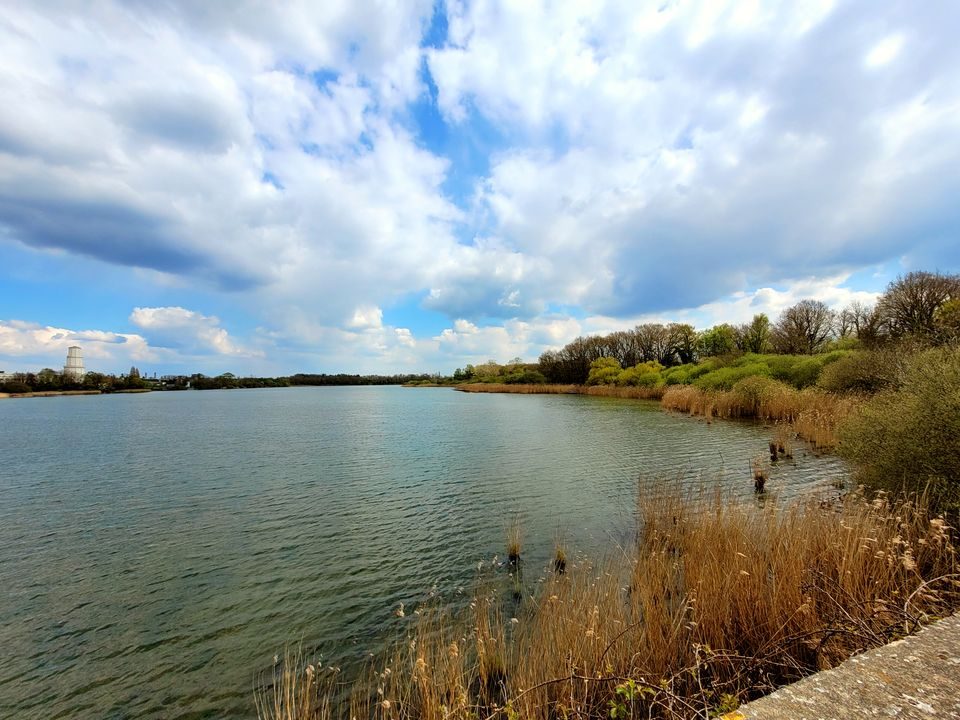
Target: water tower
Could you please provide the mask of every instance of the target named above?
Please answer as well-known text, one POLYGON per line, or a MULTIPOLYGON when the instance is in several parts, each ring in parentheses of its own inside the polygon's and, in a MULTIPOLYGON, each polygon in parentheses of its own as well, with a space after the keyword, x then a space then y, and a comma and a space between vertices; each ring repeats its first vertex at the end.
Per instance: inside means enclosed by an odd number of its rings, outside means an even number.
POLYGON ((86 373, 80 346, 69 346, 65 365, 63 369, 63 375, 68 378, 81 381, 86 373))

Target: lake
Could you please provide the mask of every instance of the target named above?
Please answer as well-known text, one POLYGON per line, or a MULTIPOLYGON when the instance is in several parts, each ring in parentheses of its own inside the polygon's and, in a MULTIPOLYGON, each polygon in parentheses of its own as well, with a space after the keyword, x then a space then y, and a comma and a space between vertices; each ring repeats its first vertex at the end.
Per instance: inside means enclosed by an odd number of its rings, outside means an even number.
MULTIPOLYGON (((0 401, 0 717, 252 718, 254 676, 298 642, 333 663, 363 656, 399 621, 392 613, 402 601, 410 609, 432 592, 453 597, 476 576, 478 563, 504 554, 506 526, 517 513, 524 526, 524 562, 529 569, 545 566, 560 531, 570 548, 599 556, 629 534, 638 481, 720 484, 751 497, 750 458, 764 453, 772 431, 755 424, 704 421, 665 413, 654 403, 578 396, 466 394, 440 388, 352 387, 163 393, 0 401)), ((847 473, 842 461, 800 450, 794 461, 775 466, 767 487, 782 497, 829 486, 847 473)))

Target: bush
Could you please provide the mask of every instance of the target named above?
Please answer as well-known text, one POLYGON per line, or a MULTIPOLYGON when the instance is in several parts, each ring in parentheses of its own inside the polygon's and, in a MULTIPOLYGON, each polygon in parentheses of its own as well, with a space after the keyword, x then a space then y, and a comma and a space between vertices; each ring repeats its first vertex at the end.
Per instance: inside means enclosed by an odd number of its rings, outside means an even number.
POLYGON ((899 387, 903 380, 904 371, 905 353, 899 347, 881 350, 850 352, 824 368, 817 383, 821 388, 833 392, 856 392, 872 394, 887 389, 899 387))
POLYGON ((0 386, 0 392, 9 393, 24 393, 31 392, 32 388, 28 385, 19 381, 8 381, 0 386))
POLYGON ((960 350, 954 348, 930 350, 915 354, 907 361, 902 386, 879 393, 865 403, 860 411, 842 425, 840 452, 856 463, 858 479, 869 486, 892 490, 929 491, 934 502, 944 507, 960 508, 960 350))
POLYGON ((763 403, 775 393, 785 390, 783 384, 768 377, 754 375, 743 379, 736 383, 732 389, 738 403, 744 410, 745 415, 755 417, 760 416, 763 403))
POLYGON ((664 367, 655 361, 650 361, 639 363, 635 366, 627 368, 620 372, 615 383, 620 386, 647 387, 654 387, 662 383, 662 379, 660 373, 664 367))
POLYGON ((507 384, 544 384, 548 381, 540 371, 536 370, 527 369, 522 372, 510 375, 502 381, 507 384))
POLYGON ((722 367, 707 373, 696 379, 693 384, 705 390, 731 390, 736 383, 745 378, 753 376, 764 376, 769 375, 769 370, 765 363, 758 362, 722 367))
POLYGON ((591 362, 589 374, 586 383, 588 385, 612 385, 617 383, 617 379, 621 371, 621 367, 617 359, 604 357, 591 362))

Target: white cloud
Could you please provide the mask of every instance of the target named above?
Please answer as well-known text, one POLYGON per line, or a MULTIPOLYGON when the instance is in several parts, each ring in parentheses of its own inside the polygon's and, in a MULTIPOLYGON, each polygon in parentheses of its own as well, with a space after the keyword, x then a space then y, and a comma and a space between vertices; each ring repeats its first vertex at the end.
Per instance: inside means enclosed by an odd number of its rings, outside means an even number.
POLYGON ((904 44, 904 39, 902 35, 896 34, 887 37, 880 41, 868 52, 864 60, 865 65, 870 68, 876 68, 887 64, 894 60, 900 53, 904 44))
POLYGON ((351 319, 347 324, 348 328, 361 330, 366 329, 379 329, 382 325, 382 318, 383 314, 381 308, 374 306, 361 306, 356 309, 351 319))
POLYGON ((131 299, 171 307, 136 309, 130 319, 154 346, 189 358, 279 359, 282 369, 453 366, 471 358, 534 356, 579 334, 644 318, 738 321, 757 308, 776 310, 802 292, 843 300, 839 279, 852 270, 903 257, 947 270, 960 264, 956 237, 960 118, 959 47, 951 35, 960 7, 822 0, 812 3, 735 1, 558 3, 447 2, 449 37, 440 49, 419 47, 435 5, 429 0, 397 4, 340 0, 271 6, 251 1, 228 4, 107 2, 85 7, 20 4, 6 9, 0 41, 0 243, 89 256, 138 270, 163 299, 131 299), (426 338, 391 324, 382 311, 413 295, 449 319, 450 328, 426 338), (218 306, 252 317, 263 329, 249 338, 231 335, 219 320, 180 307, 187 291, 220 295, 218 306), (420 73, 424 61, 436 86, 436 108, 449 124, 435 138, 417 126, 421 105, 434 101, 420 73), (827 278, 802 288, 803 277, 827 278))
POLYGON ((0 321, 0 358, 4 359, 4 370, 10 372, 38 370, 45 365, 59 370, 64 364, 68 346, 81 345, 87 370, 106 371, 117 371, 127 363, 156 361, 161 358, 157 351, 149 346, 145 338, 139 334, 120 333, 98 330, 84 330, 78 331, 16 320, 0 321))
POLYGON ((220 320, 213 316, 208 316, 180 307, 136 307, 132 312, 129 319, 135 325, 144 330, 155 346, 171 348, 190 354, 199 354, 210 353, 233 356, 263 356, 262 351, 247 349, 235 343, 226 330, 219 326, 220 320))

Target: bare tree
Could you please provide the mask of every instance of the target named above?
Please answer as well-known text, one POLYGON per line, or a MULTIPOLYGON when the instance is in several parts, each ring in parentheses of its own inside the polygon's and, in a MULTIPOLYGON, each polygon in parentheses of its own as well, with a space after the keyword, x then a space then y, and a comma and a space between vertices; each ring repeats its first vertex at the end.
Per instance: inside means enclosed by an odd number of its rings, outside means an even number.
POLYGON ((648 323, 636 326, 635 331, 642 356, 643 361, 652 360, 664 365, 671 365, 672 350, 668 328, 662 324, 648 323))
POLYGON ((833 333, 835 313, 822 302, 808 299, 801 301, 782 313, 774 329, 773 341, 776 352, 794 354, 812 354, 821 350, 833 333))
POLYGON ((854 301, 838 314, 838 336, 843 337, 851 336, 859 339, 863 345, 870 347, 875 346, 882 340, 884 333, 884 324, 882 315, 876 305, 871 306, 863 304, 858 301, 854 301))
POLYGON ((924 337, 932 337, 936 332, 936 315, 939 308, 948 301, 960 298, 960 275, 948 275, 919 271, 914 271, 890 283, 880 300, 878 306, 884 322, 890 334, 894 337, 909 335, 924 337))

